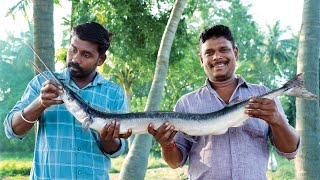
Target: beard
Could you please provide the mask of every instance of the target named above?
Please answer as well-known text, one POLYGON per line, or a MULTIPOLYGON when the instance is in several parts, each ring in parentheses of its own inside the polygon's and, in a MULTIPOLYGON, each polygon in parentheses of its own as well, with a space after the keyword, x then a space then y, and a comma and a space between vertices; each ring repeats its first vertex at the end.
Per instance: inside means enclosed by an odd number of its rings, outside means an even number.
POLYGON ((71 77, 78 78, 82 78, 87 76, 88 75, 80 65, 71 61, 71 62, 68 63, 68 67, 70 74, 71 77))

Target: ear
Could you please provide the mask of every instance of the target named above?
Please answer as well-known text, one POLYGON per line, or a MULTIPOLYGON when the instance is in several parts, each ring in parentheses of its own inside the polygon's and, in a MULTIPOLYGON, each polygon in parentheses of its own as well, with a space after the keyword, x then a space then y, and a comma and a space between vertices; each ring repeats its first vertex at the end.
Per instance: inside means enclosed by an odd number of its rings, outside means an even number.
POLYGON ((104 62, 105 61, 107 56, 105 55, 107 54, 103 54, 99 56, 98 61, 98 66, 101 66, 104 62))
POLYGON ((239 51, 237 46, 235 46, 233 50, 235 55, 236 61, 238 60, 238 51, 239 51))
POLYGON ((203 67, 203 59, 201 53, 199 53, 199 58, 201 67, 203 67))

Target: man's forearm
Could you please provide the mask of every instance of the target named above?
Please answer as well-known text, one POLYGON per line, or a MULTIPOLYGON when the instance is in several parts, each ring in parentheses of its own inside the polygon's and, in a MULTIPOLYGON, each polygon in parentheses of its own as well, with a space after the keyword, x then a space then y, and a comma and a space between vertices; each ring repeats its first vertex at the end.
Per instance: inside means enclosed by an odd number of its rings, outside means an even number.
POLYGON ((175 168, 174 169, 179 167, 182 161, 182 154, 180 150, 180 149, 175 146, 174 146, 172 150, 164 150, 166 149, 162 148, 162 156, 163 158, 171 168, 175 168))
POLYGON ((285 121, 281 121, 284 122, 276 125, 272 125, 271 127, 272 131, 273 142, 276 148, 281 151, 283 152, 290 153, 295 151, 299 142, 299 136, 297 132, 285 121))
POLYGON ((24 109, 23 113, 22 115, 22 111, 17 112, 13 115, 12 124, 12 128, 15 134, 19 135, 23 135, 27 133, 33 127, 34 123, 30 123, 37 121, 41 114, 45 109, 46 108, 42 106, 39 100, 39 98, 36 98, 31 104, 24 109), (25 118, 26 120, 22 119, 25 118))
POLYGON ((118 151, 121 146, 121 140, 118 138, 113 139, 108 141, 104 141, 100 142, 102 143, 102 145, 104 152, 109 153, 107 154, 112 154, 117 151, 118 151))

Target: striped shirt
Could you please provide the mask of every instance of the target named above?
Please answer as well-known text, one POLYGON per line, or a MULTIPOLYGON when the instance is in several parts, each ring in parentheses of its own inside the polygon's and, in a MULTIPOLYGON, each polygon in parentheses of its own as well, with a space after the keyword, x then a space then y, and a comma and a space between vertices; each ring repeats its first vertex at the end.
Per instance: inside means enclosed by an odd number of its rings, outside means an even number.
MULTIPOLYGON (((64 104, 51 106, 45 110, 39 119, 34 155, 33 164, 30 176, 31 179, 109 179, 108 172, 111 165, 110 158, 119 156, 127 149, 127 141, 121 138, 121 146, 118 151, 112 154, 106 154, 103 150, 98 133, 94 131, 90 131, 84 132, 81 127, 81 124, 69 113, 64 104)), ((62 73, 56 73, 57 77, 66 84, 93 107, 97 109, 109 112, 127 112, 127 106, 124 94, 121 88, 116 84, 106 80, 102 75, 98 73, 94 80, 81 90, 70 78, 69 72, 66 68, 62 73)), ((19 136, 14 133, 11 126, 13 114, 23 109, 30 104, 33 100, 39 96, 42 84, 45 80, 39 75, 30 81, 22 97, 8 114, 4 122, 5 132, 8 138, 24 139, 24 136, 19 136)))
MULTIPOLYGON (((188 175, 191 180, 198 179, 221 179, 225 180, 234 179, 238 180, 259 179, 267 179, 266 175, 269 152, 268 147, 268 137, 270 137, 270 130, 268 125, 264 120, 253 118, 248 118, 246 124, 240 127, 231 127, 225 134, 193 137, 187 137, 178 132, 174 138, 178 148, 182 151, 183 161, 181 167, 186 163, 187 159, 189 159, 188 175)), ((227 105, 217 93, 210 85, 207 79, 205 85, 199 89, 183 96, 176 104, 175 111, 179 112, 200 113, 207 113, 217 111, 223 108, 227 105)), ((237 76, 238 82, 237 87, 231 97, 230 102, 247 100, 249 97, 258 96, 270 90, 266 87, 247 83, 241 76, 237 76)), ((292 160, 296 156, 297 150, 292 153, 284 153, 277 150, 278 154, 292 160)), ((278 99, 275 99, 279 111, 285 117, 283 109, 278 99)))

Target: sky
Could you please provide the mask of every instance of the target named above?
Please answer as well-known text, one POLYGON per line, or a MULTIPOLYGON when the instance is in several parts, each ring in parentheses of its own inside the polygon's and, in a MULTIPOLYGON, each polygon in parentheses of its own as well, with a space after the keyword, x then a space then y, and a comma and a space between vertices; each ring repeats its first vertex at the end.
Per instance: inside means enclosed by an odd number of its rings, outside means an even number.
POLYGON ((280 20, 281 27, 291 26, 293 33, 297 33, 300 30, 301 26, 302 15, 303 7, 303 0, 242 0, 243 2, 247 1, 252 3, 252 8, 249 12, 253 15, 253 19, 257 22, 258 22, 262 29, 266 28, 266 24, 270 24, 274 21, 276 20, 280 20))
MULTIPOLYGON (((259 24, 262 30, 266 30, 266 24, 272 24, 275 20, 280 20, 281 27, 291 27, 292 33, 296 34, 300 30, 301 24, 303 5, 303 0, 242 0, 243 2, 252 4, 252 8, 250 9, 249 13, 253 15, 253 19, 259 24)), ((19 32, 27 30, 27 22, 21 14, 16 16, 15 20, 11 17, 5 17, 6 12, 8 12, 9 8, 16 4, 20 0, 0 0, 1 5, 0 8, 0 40, 5 40, 7 36, 7 32, 14 32, 15 36, 19 36, 19 32)), ((59 47, 62 37, 61 29, 62 17, 66 16, 69 11, 70 7, 70 3, 66 0, 60 0, 63 7, 56 5, 54 7, 54 16, 55 48, 59 47)), ((29 14, 32 14, 31 8, 30 10, 29 14)))
MULTIPOLYGON (((6 17, 5 18, 5 14, 9 11, 9 7, 10 8, 19 2, 21 0, 0 0, 0 5, 1 3, 0 10, 0 40, 5 40, 7 36, 7 32, 14 32, 15 35, 19 37, 19 32, 24 32, 28 30, 28 26, 27 22, 23 16, 22 14, 17 14, 14 20, 12 16, 6 17)), ((62 21, 63 22, 62 18, 68 16, 66 15, 70 15, 69 10, 70 8, 71 10, 71 2, 70 2, 66 0, 59 0, 61 5, 54 5, 54 30, 55 46, 56 48, 60 46, 62 38, 62 29, 66 29, 61 26, 62 21)), ((29 15, 32 16, 32 5, 30 8, 29 15)))

